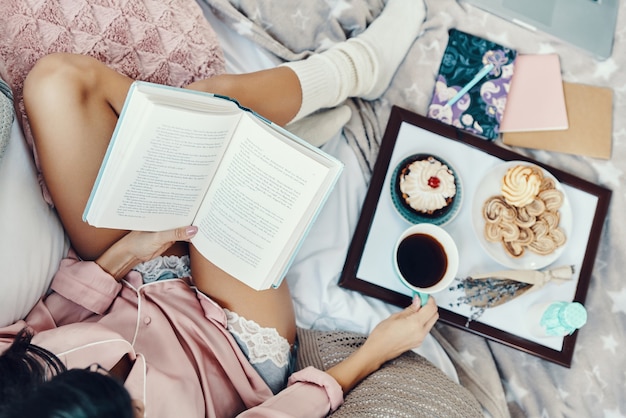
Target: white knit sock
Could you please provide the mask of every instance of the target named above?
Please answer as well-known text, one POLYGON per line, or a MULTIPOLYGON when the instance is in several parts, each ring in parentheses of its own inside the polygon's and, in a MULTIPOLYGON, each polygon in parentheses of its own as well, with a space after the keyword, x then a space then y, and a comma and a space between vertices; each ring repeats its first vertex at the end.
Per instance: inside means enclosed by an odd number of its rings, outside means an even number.
POLYGON ((282 64, 291 68, 299 78, 303 96, 301 107, 293 121, 298 120, 321 108, 334 107, 349 97, 359 97, 370 100, 379 97, 387 88, 392 78, 420 31, 421 25, 425 17, 425 6, 423 0, 389 0, 381 13, 364 32, 356 37, 337 44, 326 51, 312 56, 304 60, 282 64))

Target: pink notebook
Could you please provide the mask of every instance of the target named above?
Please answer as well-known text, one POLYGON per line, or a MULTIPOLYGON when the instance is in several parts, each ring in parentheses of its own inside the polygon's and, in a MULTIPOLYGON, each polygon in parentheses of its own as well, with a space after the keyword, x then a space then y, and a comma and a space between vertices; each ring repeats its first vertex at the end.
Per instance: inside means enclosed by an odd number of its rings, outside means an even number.
POLYGON ((564 95, 559 56, 555 54, 519 54, 516 60, 516 65, 500 127, 500 132, 517 132, 563 130, 568 129, 568 120, 564 95))

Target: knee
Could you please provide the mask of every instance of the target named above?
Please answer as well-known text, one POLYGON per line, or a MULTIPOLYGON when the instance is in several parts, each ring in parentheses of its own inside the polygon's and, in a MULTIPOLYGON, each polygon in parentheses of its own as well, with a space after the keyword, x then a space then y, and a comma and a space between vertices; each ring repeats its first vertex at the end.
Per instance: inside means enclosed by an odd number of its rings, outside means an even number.
POLYGON ((30 103, 44 103, 51 104, 49 100, 53 101, 74 91, 80 91, 95 83, 94 69, 96 64, 95 59, 87 56, 65 53, 53 53, 38 60, 25 79, 23 93, 24 102, 27 109, 30 103))

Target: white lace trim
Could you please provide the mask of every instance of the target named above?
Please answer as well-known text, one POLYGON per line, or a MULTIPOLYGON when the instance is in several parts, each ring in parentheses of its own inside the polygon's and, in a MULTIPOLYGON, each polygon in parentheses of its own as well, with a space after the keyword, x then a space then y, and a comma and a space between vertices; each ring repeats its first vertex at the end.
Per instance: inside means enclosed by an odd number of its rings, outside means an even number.
POLYGON ((146 262, 139 264, 132 269, 142 274, 144 284, 145 283, 150 283, 159 280, 188 277, 192 276, 189 264, 189 256, 186 255, 181 257, 177 256, 161 256, 146 262))
POLYGON ((237 313, 224 309, 227 317, 227 328, 231 334, 235 335, 248 349, 248 357, 251 364, 261 363, 269 359, 276 366, 280 368, 287 366, 289 362, 290 346, 289 342, 277 332, 276 328, 265 328, 253 321, 240 316, 237 313))

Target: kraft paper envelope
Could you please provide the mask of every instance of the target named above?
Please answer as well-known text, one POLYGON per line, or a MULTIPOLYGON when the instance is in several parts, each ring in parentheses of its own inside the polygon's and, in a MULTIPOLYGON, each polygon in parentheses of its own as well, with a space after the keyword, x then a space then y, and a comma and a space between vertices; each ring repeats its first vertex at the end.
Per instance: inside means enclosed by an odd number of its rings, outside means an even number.
POLYGON ((502 137, 504 144, 528 148, 560 152, 606 159, 611 158, 612 134, 612 89, 576 83, 563 82, 569 127, 565 130, 528 132, 512 132, 504 133, 502 137))

